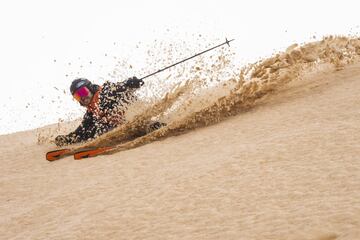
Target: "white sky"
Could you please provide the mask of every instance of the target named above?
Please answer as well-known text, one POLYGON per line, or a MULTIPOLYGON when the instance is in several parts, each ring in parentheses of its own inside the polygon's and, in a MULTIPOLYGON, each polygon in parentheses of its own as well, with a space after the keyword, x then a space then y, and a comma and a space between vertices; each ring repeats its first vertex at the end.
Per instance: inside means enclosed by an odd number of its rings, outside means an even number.
MULTIPOLYGON (((248 62, 253 62, 260 57, 269 56, 275 51, 282 50, 292 43, 309 41, 313 35, 318 39, 327 34, 358 34, 360 21, 359 4, 356 0, 328 1, 301 0, 291 1, 263 1, 257 0, 239 1, 192 1, 188 0, 176 1, 155 0, 149 1, 112 1, 108 0, 90 1, 44 1, 36 0, 28 1, 0 1, 0 82, 2 90, 0 96, 0 134, 34 128, 57 122, 59 118, 77 118, 83 114, 83 110, 72 99, 68 92, 68 88, 72 80, 77 77, 86 77, 94 81, 103 81, 114 68, 117 60, 123 60, 141 58, 155 40, 166 43, 185 41, 187 45, 194 47, 194 53, 221 42, 227 37, 236 39, 232 45, 239 65, 248 62), (140 44, 140 48, 136 49, 136 44, 140 44)), ((130 74, 141 76, 158 69, 138 64, 130 74), (149 67, 146 73, 136 71, 149 67)), ((170 59, 171 63, 182 59, 170 59)))

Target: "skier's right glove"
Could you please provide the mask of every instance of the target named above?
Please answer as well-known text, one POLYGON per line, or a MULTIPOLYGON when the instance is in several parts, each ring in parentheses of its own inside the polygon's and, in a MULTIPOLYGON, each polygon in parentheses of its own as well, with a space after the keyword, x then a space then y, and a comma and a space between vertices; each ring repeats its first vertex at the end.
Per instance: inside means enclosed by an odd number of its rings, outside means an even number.
POLYGON ((60 147, 66 145, 70 144, 71 142, 71 140, 69 136, 65 135, 58 135, 55 139, 55 144, 60 147))
POLYGON ((138 78, 134 76, 135 77, 130 78, 126 81, 125 85, 130 88, 140 88, 144 83, 142 79, 138 79, 138 78))

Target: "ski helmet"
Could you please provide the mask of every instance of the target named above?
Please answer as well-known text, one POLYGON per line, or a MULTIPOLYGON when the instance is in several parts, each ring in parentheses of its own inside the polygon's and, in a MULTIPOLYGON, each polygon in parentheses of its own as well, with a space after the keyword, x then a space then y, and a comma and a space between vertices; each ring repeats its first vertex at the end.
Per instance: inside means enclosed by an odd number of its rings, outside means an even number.
POLYGON ((74 80, 73 81, 70 87, 70 91, 72 95, 80 88, 84 86, 85 86, 92 92, 93 89, 92 84, 88 79, 83 78, 79 78, 74 80))

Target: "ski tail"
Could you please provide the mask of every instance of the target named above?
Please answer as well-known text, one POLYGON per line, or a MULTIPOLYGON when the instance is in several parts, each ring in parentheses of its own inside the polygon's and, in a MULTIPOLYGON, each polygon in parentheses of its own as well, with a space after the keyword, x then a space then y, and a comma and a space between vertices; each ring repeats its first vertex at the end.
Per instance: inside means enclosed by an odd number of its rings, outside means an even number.
POLYGON ((59 159, 67 155, 71 152, 71 149, 60 149, 52 151, 46 153, 46 159, 49 161, 54 161, 59 159))
POLYGON ((77 152, 74 155, 74 159, 77 160, 81 160, 85 158, 94 157, 98 155, 102 154, 113 149, 115 147, 109 146, 107 147, 101 147, 88 150, 85 150, 77 152))

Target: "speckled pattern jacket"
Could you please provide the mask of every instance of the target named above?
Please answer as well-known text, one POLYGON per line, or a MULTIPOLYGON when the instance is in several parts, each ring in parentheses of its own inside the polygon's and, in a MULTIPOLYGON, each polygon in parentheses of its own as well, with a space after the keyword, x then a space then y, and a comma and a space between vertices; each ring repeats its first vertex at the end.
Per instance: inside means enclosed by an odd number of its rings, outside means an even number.
POLYGON ((106 82, 101 86, 95 85, 96 92, 90 104, 87 108, 87 110, 80 125, 76 130, 68 134, 67 137, 72 144, 90 139, 100 135, 110 130, 124 122, 124 111, 126 108, 126 104, 137 99, 134 94, 135 87, 128 86, 125 82, 114 83, 110 82, 106 82))

